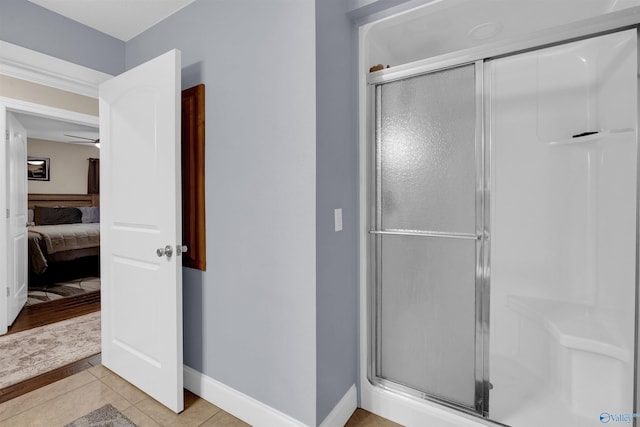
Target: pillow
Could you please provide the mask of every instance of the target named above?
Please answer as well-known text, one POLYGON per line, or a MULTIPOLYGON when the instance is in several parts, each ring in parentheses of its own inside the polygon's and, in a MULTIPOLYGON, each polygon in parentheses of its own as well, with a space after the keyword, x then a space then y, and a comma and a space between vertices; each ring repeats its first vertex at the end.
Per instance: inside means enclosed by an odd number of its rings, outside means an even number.
POLYGON ((96 223, 100 222, 100 214, 99 207, 93 207, 88 206, 84 207, 78 207, 82 214, 82 223, 96 223))
POLYGON ((27 221, 30 226, 33 225, 34 225, 34 210, 32 209, 28 209, 28 217, 27 221))
POLYGON ((70 207, 54 207, 56 208, 49 207, 35 206, 34 217, 36 225, 48 225, 65 224, 82 223, 82 213, 78 208, 70 207))

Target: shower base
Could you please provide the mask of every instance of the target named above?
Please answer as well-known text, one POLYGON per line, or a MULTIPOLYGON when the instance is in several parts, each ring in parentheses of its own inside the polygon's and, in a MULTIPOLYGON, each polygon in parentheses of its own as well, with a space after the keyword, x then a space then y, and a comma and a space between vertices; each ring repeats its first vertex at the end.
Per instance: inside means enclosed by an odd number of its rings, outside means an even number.
POLYGON ((571 412, 569 404, 560 391, 551 383, 545 382, 512 358, 496 355, 491 355, 490 377, 493 388, 490 393, 489 410, 490 418, 495 421, 515 427, 579 427, 602 426, 598 415, 605 409, 595 408, 592 414, 580 414, 571 412))

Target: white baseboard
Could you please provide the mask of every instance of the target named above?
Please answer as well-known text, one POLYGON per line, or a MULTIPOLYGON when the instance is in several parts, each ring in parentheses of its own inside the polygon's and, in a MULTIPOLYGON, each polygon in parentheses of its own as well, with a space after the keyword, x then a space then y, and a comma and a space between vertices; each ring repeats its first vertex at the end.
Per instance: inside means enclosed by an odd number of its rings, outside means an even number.
POLYGON ((357 408, 357 393, 355 384, 353 384, 338 403, 319 426, 321 427, 343 427, 357 408))
POLYGON ((263 403, 201 373, 185 365, 184 368, 184 387, 195 394, 206 400, 247 423, 255 427, 271 427, 275 426, 284 427, 300 427, 305 425, 299 421, 263 403))

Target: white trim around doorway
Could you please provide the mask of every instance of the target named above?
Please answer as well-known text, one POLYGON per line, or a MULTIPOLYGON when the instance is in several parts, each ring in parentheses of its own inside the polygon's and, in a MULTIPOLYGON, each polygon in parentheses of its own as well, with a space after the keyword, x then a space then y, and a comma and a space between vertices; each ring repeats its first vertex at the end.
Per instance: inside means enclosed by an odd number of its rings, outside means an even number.
POLYGON ((89 97, 98 98, 98 88, 99 84, 109 79, 111 75, 76 64, 48 55, 0 40, 0 74, 43 85, 89 97))
MULTIPOLYGON (((0 74, 74 93, 98 99, 98 87, 100 83, 110 78, 110 75, 6 42, 0 40, 0 74)), ((99 117, 7 97, 0 97, 0 133, 4 134, 6 112, 18 112, 95 127, 99 126, 99 117)), ((7 333, 7 314, 8 310, 6 294, 4 290, 4 278, 0 278, 0 330, 0 334, 7 333)), ((0 219, 0 241, 6 241, 6 225, 3 214, 0 219)), ((4 213, 7 195, 4 190, 0 192, 0 210, 4 213)), ((6 264, 6 248, 0 248, 0 267, 6 264)), ((0 271, 6 271, 5 267, 0 271)))

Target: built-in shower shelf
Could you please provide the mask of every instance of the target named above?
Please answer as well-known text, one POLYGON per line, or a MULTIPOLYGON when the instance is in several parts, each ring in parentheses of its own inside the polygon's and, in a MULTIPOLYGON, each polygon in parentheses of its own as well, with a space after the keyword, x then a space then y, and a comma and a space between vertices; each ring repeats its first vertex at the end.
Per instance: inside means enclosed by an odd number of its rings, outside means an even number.
POLYGON ((588 305, 521 296, 508 296, 507 305, 516 312, 542 325, 559 344, 570 349, 575 349, 600 354, 628 362, 630 358, 629 350, 625 346, 620 338, 613 318, 602 312, 588 305))
POLYGON ((609 129, 601 130, 596 133, 583 136, 579 136, 575 137, 571 136, 547 142, 550 146, 557 146, 580 145, 588 143, 599 143, 603 138, 610 137, 606 142, 612 141, 619 137, 632 135, 636 131, 632 128, 619 128, 617 129, 609 129))

